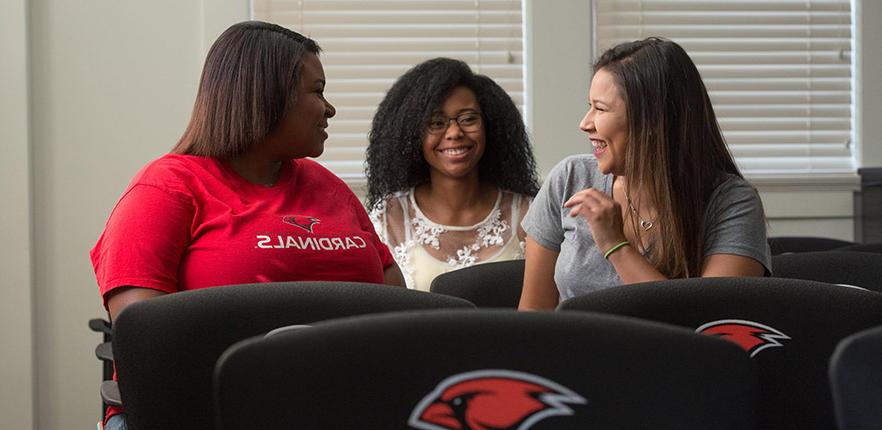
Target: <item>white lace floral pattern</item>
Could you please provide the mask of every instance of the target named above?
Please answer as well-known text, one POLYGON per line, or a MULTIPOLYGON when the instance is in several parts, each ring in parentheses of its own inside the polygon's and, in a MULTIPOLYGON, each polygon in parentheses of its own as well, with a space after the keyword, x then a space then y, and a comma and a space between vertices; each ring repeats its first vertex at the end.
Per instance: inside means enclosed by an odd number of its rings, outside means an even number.
MULTIPOLYGON (((477 229, 477 234, 476 241, 472 244, 457 250, 456 257, 448 256, 447 261, 449 266, 454 269, 464 268, 472 265, 477 262, 477 257, 472 253, 491 246, 504 246, 504 239, 502 233, 508 230, 509 226, 507 222, 501 219, 501 214, 498 208, 494 208, 486 222, 477 229)), ((437 238, 432 241, 437 244, 437 238)), ((417 222, 416 218, 413 222, 417 222)))
POLYGON ((410 249, 414 247, 415 245, 414 241, 410 240, 411 241, 406 241, 393 248, 393 256, 400 268, 407 287, 413 289, 414 282, 413 277, 415 270, 413 266, 410 262, 410 249))
POLYGON ((421 214, 418 213, 411 221, 414 228, 414 234, 416 237, 418 243, 422 245, 428 245, 436 249, 440 248, 439 236, 448 230, 442 225, 435 224, 423 217, 421 214))
POLYGON ((441 225, 427 218, 416 204, 412 189, 392 195, 371 209, 370 217, 379 236, 389 247, 404 276, 408 288, 428 289, 426 282, 433 278, 426 278, 424 270, 439 270, 424 265, 434 260, 441 267, 447 267, 442 272, 463 268, 488 261, 493 261, 504 252, 508 252, 505 258, 523 258, 523 243, 512 230, 514 223, 520 220, 522 196, 507 197, 502 205, 504 192, 499 192, 495 206, 481 222, 470 227, 441 225), (506 250, 512 240, 516 241, 514 253, 506 250), (423 253, 419 248, 435 251, 431 255, 423 253), (418 265, 421 272, 417 273, 418 265))

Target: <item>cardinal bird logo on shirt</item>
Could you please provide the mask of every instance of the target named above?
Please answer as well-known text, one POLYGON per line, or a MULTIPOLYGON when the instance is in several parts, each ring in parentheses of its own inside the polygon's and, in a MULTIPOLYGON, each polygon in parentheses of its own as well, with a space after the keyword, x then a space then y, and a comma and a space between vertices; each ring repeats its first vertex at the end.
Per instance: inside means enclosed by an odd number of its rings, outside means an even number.
POLYGON ((751 321, 734 319, 727 319, 707 323, 697 328, 695 332, 709 335, 722 337, 739 345, 753 357, 763 350, 772 347, 779 347, 784 345, 780 342, 791 338, 775 328, 759 323, 751 321))
POLYGON ((282 218, 283 222, 292 225, 299 227, 313 234, 313 225, 320 223, 319 219, 310 216, 300 215, 287 215, 282 218))
POLYGON ((540 420, 557 415, 573 415, 573 410, 566 404, 586 404, 585 399, 569 389, 547 379, 534 375, 516 371, 489 369, 458 374, 445 379, 430 393, 420 401, 410 416, 409 423, 414 428, 428 430, 455 430, 528 429, 540 420))

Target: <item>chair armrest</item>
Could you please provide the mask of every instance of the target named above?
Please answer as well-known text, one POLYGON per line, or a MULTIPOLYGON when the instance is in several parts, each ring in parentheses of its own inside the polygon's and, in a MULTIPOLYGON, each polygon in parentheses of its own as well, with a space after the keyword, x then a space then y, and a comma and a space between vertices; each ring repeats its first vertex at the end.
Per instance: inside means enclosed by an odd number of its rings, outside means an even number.
POLYGON ((107 320, 100 318, 89 319, 88 324, 89 328, 93 331, 105 334, 106 335, 111 335, 111 323, 107 320))
POLYGON ((112 342, 104 342, 96 346, 95 350, 95 354, 98 359, 104 361, 113 361, 112 342))
POLYGON ((118 386, 116 381, 109 380, 101 383, 100 389, 100 394, 103 402, 108 405, 113 406, 122 406, 122 403, 118 386))

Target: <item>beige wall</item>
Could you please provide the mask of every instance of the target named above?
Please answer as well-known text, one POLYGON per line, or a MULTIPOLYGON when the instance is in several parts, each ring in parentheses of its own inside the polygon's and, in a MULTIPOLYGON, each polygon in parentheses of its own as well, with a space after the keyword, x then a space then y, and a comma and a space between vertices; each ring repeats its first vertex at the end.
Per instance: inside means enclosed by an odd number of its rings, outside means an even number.
POLYGON ((590 1, 556 1, 553 7, 548 7, 548 2, 536 0, 524 0, 526 34, 526 100, 525 117, 533 144, 537 163, 543 177, 556 163, 569 155, 587 152, 587 141, 585 135, 579 130, 578 125, 585 113, 587 91, 591 75, 590 68, 592 61, 592 26, 584 21, 591 16, 590 1))
POLYGON ((773 236, 818 236, 850 240, 854 240, 853 195, 857 185, 853 178, 837 177, 815 182, 765 178, 753 180, 753 184, 759 188, 768 222, 768 235, 773 236))
MULTIPOLYGON (((7 209, 0 211, 0 354, 0 414, 3 428, 52 430, 93 428, 98 416, 100 367, 92 352, 101 336, 87 331, 86 320, 103 315, 87 252, 96 240, 111 209, 127 182, 141 165, 167 151, 177 139, 188 118, 205 50, 224 27, 247 17, 248 0, 96 0, 81 2, 58 0, 6 0, 0 3, 0 98, 0 191, 7 209)), ((584 139, 575 127, 584 108, 582 88, 587 88, 590 48, 589 0, 542 2, 528 0, 528 116, 540 165, 545 172, 561 157, 584 150, 584 139)), ((774 233, 802 233, 850 239, 850 190, 853 184, 840 179, 807 184, 769 180, 759 183, 774 233)), ((879 123, 864 116, 863 165, 882 165, 879 123)), ((879 68, 882 29, 864 28, 862 39, 876 42, 860 52, 875 52, 874 67, 879 68)), ((862 0, 862 22, 878 22, 882 16, 882 3, 862 0)), ((875 117, 881 111, 882 97, 864 98, 860 106, 875 117)), ((866 73, 868 91, 878 94, 881 80, 866 73)))
POLYGON ((34 178, 34 287, 35 307, 38 429, 91 428, 99 418, 97 388, 100 371, 92 350, 101 337, 87 330, 86 321, 102 314, 88 254, 110 210, 131 175, 142 163, 163 153, 173 143, 185 121, 195 88, 193 83, 201 50, 197 3, 168 0, 151 2, 38 0, 30 3, 33 174, 34 178))
POLYGON ((0 300, 0 389, 0 419, 4 428, 33 429, 34 362, 33 357, 32 293, 31 216, 31 195, 29 150, 26 0, 9 0, 0 2, 0 146, 0 190, 5 208, 0 213, 0 300))

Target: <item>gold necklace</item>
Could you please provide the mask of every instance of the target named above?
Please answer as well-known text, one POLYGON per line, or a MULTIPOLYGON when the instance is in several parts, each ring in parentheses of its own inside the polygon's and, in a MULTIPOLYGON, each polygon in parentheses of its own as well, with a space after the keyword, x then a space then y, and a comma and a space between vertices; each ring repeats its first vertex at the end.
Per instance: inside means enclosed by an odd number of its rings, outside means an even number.
POLYGON ((633 206, 631 198, 628 193, 626 188, 624 191, 628 205, 633 214, 638 218, 641 228, 645 231, 649 231, 654 225, 654 220, 646 220, 642 218, 636 208, 633 206))

